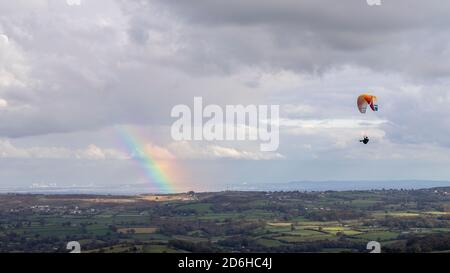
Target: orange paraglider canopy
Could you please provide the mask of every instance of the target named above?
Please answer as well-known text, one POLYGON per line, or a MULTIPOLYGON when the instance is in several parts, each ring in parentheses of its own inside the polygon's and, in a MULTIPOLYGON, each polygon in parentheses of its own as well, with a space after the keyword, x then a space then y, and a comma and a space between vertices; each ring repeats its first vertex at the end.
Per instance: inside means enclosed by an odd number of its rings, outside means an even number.
POLYGON ((378 111, 377 97, 369 94, 363 94, 359 96, 357 100, 357 104, 358 108, 361 113, 366 113, 367 108, 368 104, 373 111, 378 111))

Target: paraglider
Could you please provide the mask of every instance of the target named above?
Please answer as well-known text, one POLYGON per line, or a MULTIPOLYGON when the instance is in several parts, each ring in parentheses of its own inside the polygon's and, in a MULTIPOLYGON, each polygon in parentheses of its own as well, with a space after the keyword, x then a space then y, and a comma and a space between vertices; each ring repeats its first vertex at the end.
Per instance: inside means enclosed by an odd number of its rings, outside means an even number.
POLYGON ((363 94, 359 96, 357 100, 357 105, 360 112, 360 113, 365 114, 367 109, 368 104, 373 111, 378 111, 377 97, 372 95, 367 94, 363 94))
MULTIPOLYGON (((367 110, 367 106, 370 106, 371 110, 375 112, 379 111, 378 110, 378 106, 377 97, 373 95, 367 94, 361 94, 357 99, 357 106, 360 113, 365 114, 367 110)), ((364 144, 368 144, 369 140, 368 136, 365 135, 362 140, 360 138, 360 142, 364 144)))

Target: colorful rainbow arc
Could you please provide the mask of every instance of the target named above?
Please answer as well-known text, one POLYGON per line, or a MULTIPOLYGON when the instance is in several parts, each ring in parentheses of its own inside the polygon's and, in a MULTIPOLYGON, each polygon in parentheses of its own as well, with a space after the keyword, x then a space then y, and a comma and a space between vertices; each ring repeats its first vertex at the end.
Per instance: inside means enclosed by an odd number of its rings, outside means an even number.
POLYGON ((131 129, 120 126, 116 127, 122 141, 125 145, 132 158, 137 161, 144 171, 146 176, 151 182, 156 183, 159 189, 163 193, 173 193, 174 191, 170 181, 164 173, 158 164, 153 158, 146 148, 143 146, 143 142, 138 139, 137 134, 133 133, 131 129))

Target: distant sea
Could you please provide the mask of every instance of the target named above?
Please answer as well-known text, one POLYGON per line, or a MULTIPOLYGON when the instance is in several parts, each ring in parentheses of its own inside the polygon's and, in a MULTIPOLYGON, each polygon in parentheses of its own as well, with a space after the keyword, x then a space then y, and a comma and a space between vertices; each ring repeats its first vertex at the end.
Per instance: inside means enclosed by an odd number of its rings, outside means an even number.
MULTIPOLYGON (((208 189, 186 189, 184 192, 191 190, 202 192, 209 191, 213 192, 218 191, 230 190, 235 191, 339 191, 362 190, 395 189, 421 189, 439 187, 450 187, 450 181, 405 180, 397 180, 395 181, 296 181, 284 183, 273 183, 269 184, 265 183, 250 183, 232 184, 224 185, 208 189)), ((93 194, 130 195, 159 193, 157 189, 149 187, 147 184, 125 184, 127 185, 101 186, 90 185, 88 186, 80 186, 76 185, 68 186, 62 186, 52 185, 25 187, 8 187, 0 188, 0 193, 9 193, 62 194, 93 194)))

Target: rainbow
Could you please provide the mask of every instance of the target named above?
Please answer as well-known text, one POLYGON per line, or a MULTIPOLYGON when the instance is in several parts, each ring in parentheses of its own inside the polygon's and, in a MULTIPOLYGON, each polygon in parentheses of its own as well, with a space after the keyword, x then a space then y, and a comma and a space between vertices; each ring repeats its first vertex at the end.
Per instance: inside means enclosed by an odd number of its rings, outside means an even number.
POLYGON ((174 191, 172 184, 167 175, 165 174, 160 165, 152 156, 149 152, 144 146, 143 141, 140 141, 138 134, 134 133, 131 129, 123 126, 116 126, 116 129, 119 135, 121 140, 126 147, 127 150, 133 159, 137 161, 144 171, 146 176, 150 182, 156 184, 156 185, 161 193, 173 193, 174 191))

